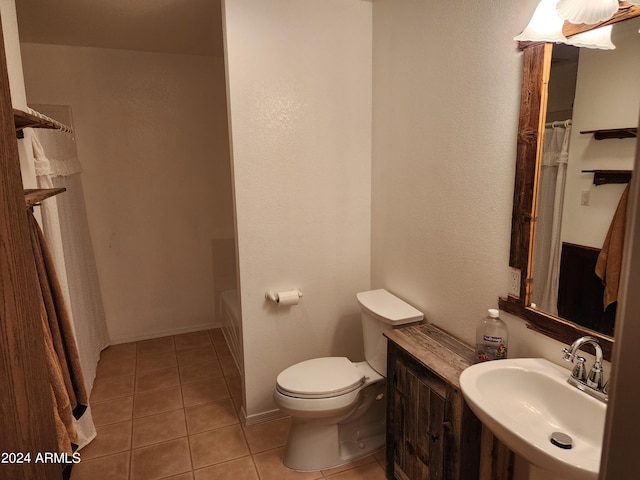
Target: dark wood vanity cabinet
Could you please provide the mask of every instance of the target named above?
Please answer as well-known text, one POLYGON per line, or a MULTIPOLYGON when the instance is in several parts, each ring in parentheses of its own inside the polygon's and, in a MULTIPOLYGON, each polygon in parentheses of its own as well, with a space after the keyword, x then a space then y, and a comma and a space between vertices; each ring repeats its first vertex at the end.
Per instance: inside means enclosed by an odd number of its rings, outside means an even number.
POLYGON ((467 346, 432 325, 423 324, 390 331, 385 334, 388 338, 386 475, 388 480, 507 480, 511 478, 512 464, 512 454, 493 437, 466 405, 459 386, 458 380, 460 372, 473 362, 473 351, 467 346))

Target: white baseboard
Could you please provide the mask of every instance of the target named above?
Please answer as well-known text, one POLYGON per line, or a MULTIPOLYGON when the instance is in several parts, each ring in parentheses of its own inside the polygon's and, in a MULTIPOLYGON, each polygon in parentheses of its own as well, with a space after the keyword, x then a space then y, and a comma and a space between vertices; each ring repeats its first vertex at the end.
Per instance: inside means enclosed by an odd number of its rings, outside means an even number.
POLYGON ((257 424, 288 417, 278 409, 273 410, 252 415, 247 418, 246 412, 243 405, 241 411, 243 419, 243 423, 248 426, 257 424))
POLYGON ((168 336, 201 331, 218 328, 222 325, 218 322, 208 323, 187 327, 163 330, 148 334, 129 337, 112 338, 109 344, 114 345, 144 340, 159 338, 168 336))

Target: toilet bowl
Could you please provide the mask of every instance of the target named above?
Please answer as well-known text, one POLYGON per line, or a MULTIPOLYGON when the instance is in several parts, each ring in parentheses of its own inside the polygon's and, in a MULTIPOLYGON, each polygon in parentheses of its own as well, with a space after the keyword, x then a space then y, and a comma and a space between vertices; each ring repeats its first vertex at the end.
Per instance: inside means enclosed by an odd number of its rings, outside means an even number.
POLYGON ((283 458, 284 465, 291 469, 301 471, 321 470, 337 466, 367 455, 382 447, 385 441, 386 371, 386 339, 382 333, 388 329, 422 320, 424 314, 385 290, 381 289, 356 294, 361 310, 366 361, 354 362, 345 357, 325 357, 306 360, 285 369, 278 375, 273 395, 274 400, 282 412, 290 415, 292 420, 283 458))

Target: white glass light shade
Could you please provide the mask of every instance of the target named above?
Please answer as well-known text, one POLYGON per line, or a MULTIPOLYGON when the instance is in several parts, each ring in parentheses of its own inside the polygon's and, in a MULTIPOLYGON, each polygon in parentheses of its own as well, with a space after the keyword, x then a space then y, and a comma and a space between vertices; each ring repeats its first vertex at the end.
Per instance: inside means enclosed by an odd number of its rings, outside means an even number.
POLYGON ((610 25, 574 35, 568 38, 566 43, 578 47, 583 47, 595 49, 611 50, 616 48, 611 39, 611 34, 613 25, 610 25))
POLYGON ((556 7, 558 0, 541 0, 536 9, 529 23, 523 32, 513 39, 517 41, 537 41, 560 42, 566 42, 566 38, 562 32, 564 21, 558 14, 556 7))
POLYGON ((618 0, 558 0, 557 10, 560 17, 574 24, 595 24, 609 19, 617 12, 619 5, 618 0))

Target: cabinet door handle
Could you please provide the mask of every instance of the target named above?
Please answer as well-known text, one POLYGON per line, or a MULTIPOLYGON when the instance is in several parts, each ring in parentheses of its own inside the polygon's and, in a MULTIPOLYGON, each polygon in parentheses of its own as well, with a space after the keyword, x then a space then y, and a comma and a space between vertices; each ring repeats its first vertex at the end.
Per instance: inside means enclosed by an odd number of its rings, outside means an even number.
MULTIPOLYGON (((434 442, 438 441, 439 437, 439 434, 435 433, 435 434, 428 431, 426 432, 427 436, 434 442)), ((450 430, 452 425, 450 421, 444 421, 442 424, 444 431, 446 431, 450 430)))

